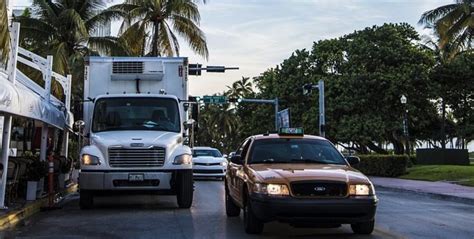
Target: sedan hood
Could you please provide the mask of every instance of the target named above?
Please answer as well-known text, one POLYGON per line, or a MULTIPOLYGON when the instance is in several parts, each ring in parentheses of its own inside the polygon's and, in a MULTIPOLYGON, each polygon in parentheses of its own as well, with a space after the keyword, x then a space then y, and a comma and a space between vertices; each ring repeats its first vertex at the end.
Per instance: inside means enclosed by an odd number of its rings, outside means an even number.
POLYGON ((296 164, 258 164, 250 165, 249 170, 253 170, 257 176, 259 181, 267 183, 289 183, 297 181, 306 181, 311 180, 320 181, 336 181, 349 183, 367 183, 369 182, 368 178, 358 171, 346 165, 313 164, 307 164, 300 163, 296 164))

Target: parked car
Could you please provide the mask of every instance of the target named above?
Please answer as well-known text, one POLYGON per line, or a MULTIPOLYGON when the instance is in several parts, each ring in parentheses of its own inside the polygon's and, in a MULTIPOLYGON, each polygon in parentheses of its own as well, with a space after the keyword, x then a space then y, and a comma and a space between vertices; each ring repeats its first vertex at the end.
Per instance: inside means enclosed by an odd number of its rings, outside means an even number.
POLYGON ((278 134, 265 134, 248 137, 238 149, 229 164, 225 182, 225 191, 226 213, 229 217, 238 217, 242 208, 244 215, 243 219, 245 231, 251 234, 257 234, 262 232, 265 223, 276 220, 296 226, 327 227, 338 227, 342 224, 350 224, 355 234, 371 234, 374 228, 374 221, 378 199, 375 194, 373 185, 368 178, 351 166, 361 161, 356 157, 344 157, 334 146, 331 142, 321 137, 309 135, 304 135, 302 129, 284 129, 278 134))
POLYGON ((194 147, 192 151, 193 151, 193 173, 194 177, 216 177, 223 180, 226 174, 227 166, 228 162, 226 158, 226 155, 222 155, 220 151, 214 148, 208 147, 194 147))

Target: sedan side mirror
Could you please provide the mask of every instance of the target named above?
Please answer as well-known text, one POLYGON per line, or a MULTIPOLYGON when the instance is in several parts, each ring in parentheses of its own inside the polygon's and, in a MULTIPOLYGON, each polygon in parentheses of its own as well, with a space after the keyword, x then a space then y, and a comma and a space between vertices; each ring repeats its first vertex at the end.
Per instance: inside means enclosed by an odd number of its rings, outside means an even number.
POLYGON ((231 157, 230 161, 235 164, 241 165, 242 163, 242 159, 240 155, 235 155, 231 157))
POLYGON ((346 159, 351 166, 352 166, 356 165, 360 163, 360 158, 356 156, 347 156, 346 159))

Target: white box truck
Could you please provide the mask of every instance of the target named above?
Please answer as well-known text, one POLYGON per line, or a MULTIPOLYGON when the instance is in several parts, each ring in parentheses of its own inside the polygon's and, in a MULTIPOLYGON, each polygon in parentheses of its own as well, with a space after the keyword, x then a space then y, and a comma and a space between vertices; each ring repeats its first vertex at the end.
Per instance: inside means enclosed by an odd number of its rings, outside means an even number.
POLYGON ((178 206, 182 208, 190 208, 193 198, 192 151, 184 142, 187 138, 187 128, 192 120, 188 120, 188 65, 187 58, 145 57, 90 57, 85 63, 84 96, 84 133, 88 142, 80 151, 81 169, 79 178, 80 196, 80 207, 84 209, 93 207, 94 196, 103 194, 110 195, 114 193, 150 193, 176 195, 178 206))

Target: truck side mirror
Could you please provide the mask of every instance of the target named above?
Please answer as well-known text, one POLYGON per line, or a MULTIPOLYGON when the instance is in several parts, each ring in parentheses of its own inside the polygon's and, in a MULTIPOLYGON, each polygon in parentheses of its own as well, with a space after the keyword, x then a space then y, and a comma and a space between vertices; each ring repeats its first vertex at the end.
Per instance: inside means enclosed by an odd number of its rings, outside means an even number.
POLYGON ((193 119, 188 119, 187 121, 183 123, 183 125, 185 129, 189 129, 192 128, 192 127, 195 122, 195 120, 193 119))
POLYGON ((356 165, 360 163, 360 158, 356 156, 347 156, 346 159, 351 166, 352 166, 356 165))
POLYGON ((226 158, 229 156, 226 154, 225 154, 221 157, 226 158))
POLYGON ((74 125, 74 130, 75 132, 79 132, 80 134, 81 129, 84 127, 85 123, 83 120, 79 120, 75 122, 74 125))

